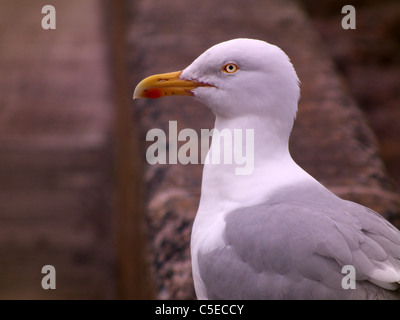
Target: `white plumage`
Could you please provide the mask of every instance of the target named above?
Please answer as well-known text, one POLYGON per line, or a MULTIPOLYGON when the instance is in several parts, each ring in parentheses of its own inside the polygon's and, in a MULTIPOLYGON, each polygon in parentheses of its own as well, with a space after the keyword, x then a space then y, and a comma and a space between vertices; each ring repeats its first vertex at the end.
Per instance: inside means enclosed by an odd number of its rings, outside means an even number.
MULTIPOLYGON (((200 205, 194 223, 191 242, 192 265, 196 292, 199 299, 399 299, 400 265, 400 232, 375 212, 362 206, 339 198, 330 192, 294 162, 287 146, 296 115, 299 96, 298 77, 288 57, 280 48, 262 41, 249 39, 236 39, 218 44, 205 52, 182 72, 150 77, 139 84, 133 96, 157 98, 166 95, 179 94, 192 95, 209 107, 216 117, 215 128, 219 130, 254 129, 254 171, 248 175, 235 175, 236 164, 208 164, 204 166, 200 205), (341 268, 346 265, 354 266, 356 273, 356 289, 343 289, 341 268)), ((214 148, 212 143, 210 152, 224 152, 214 148)))

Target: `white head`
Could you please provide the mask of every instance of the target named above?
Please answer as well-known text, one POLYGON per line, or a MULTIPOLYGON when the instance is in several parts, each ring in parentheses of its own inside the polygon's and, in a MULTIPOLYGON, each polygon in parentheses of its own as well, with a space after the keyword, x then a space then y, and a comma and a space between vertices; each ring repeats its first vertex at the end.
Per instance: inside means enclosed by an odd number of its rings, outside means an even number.
POLYGON ((182 71, 152 76, 142 81, 135 90, 134 98, 142 97, 155 98, 171 95, 192 95, 210 108, 217 117, 228 118, 246 117, 253 116, 273 119, 277 126, 289 130, 289 134, 296 116, 298 99, 300 94, 298 77, 287 55, 278 47, 263 41, 251 39, 235 39, 217 44, 206 51, 201 55, 190 65, 182 71))
POLYGON ((193 90, 194 96, 208 106, 217 116, 234 117, 253 114, 259 116, 269 114, 276 116, 283 113, 293 121, 296 114, 299 95, 298 77, 287 55, 278 47, 263 41, 250 39, 234 39, 216 45, 207 50, 182 72, 180 78, 209 84, 215 87, 199 87, 193 90))

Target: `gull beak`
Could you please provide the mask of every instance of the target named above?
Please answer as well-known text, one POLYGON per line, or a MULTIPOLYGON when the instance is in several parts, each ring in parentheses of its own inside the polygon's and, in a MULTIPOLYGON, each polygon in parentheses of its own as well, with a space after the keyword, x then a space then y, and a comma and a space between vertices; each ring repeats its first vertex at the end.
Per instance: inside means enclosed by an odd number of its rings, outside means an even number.
POLYGON ((176 72, 167 73, 161 74, 157 74, 146 78, 141 81, 136 87, 133 95, 133 99, 142 98, 149 98, 154 99, 166 96, 175 95, 185 95, 192 96, 194 95, 191 90, 203 86, 212 86, 210 85, 194 81, 180 79, 181 71, 176 72))

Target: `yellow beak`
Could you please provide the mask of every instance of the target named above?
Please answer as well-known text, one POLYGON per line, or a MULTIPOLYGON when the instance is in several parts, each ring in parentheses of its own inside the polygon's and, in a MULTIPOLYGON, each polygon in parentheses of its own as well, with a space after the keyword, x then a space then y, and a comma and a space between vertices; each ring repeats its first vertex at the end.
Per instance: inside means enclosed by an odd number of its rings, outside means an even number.
POLYGON ((140 98, 150 98, 154 99, 166 96, 175 95, 194 95, 191 90, 201 86, 212 86, 210 85, 193 81, 180 79, 179 77, 183 71, 178 71, 176 72, 167 73, 161 74, 157 74, 146 78, 141 81, 136 87, 133 95, 133 99, 140 98))

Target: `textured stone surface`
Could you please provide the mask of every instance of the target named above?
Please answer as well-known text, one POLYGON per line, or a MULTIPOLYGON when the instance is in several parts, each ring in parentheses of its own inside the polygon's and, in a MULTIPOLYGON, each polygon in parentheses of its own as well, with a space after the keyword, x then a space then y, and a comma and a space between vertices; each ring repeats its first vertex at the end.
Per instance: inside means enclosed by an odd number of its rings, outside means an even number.
MULTIPOLYGON (((291 141, 292 155, 297 162, 334 192, 343 197, 354 200, 371 207, 392 219, 398 214, 399 197, 388 182, 380 159, 376 150, 376 140, 356 105, 343 84, 343 80, 335 72, 329 57, 324 53, 318 38, 305 15, 293 1, 233 1, 191 1, 173 0, 166 2, 151 0, 136 1, 130 10, 131 20, 129 40, 131 62, 132 88, 144 76, 183 69, 202 52, 215 43, 238 37, 245 37, 262 39, 280 46, 291 58, 301 81, 302 95, 298 117, 291 141)), ((189 248, 191 225, 197 209, 201 182, 201 165, 146 165, 148 222, 151 233, 153 272, 158 290, 158 297, 179 299, 194 298, 194 294, 191 276, 189 248)), ((141 139, 145 142, 146 132, 153 128, 161 128, 168 132, 168 121, 177 120, 179 129, 190 128, 197 130, 213 127, 213 115, 203 106, 187 97, 175 97, 156 101, 142 100, 134 102, 134 120, 141 125, 141 139)), ((145 147, 141 156, 145 158, 145 147)))
POLYGON ((362 0, 354 3, 357 14, 355 30, 343 30, 338 22, 342 19, 341 7, 349 2, 343 1, 331 0, 315 3, 315 1, 302 0, 308 10, 315 29, 320 35, 321 40, 331 56, 338 71, 345 76, 350 90, 360 107, 364 112, 369 123, 378 139, 378 150, 390 176, 396 185, 400 187, 400 145, 399 141, 400 129, 396 120, 400 118, 400 93, 398 89, 400 85, 400 2, 393 0, 378 1, 374 0, 362 0))

